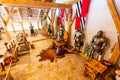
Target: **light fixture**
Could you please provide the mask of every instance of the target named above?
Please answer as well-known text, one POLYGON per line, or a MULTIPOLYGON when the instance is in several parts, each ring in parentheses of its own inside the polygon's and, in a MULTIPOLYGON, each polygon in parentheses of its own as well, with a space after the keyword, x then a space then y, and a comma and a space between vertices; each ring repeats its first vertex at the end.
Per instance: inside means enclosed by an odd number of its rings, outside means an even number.
POLYGON ((32 17, 32 11, 29 7, 27 10, 29 18, 30 17, 32 17))

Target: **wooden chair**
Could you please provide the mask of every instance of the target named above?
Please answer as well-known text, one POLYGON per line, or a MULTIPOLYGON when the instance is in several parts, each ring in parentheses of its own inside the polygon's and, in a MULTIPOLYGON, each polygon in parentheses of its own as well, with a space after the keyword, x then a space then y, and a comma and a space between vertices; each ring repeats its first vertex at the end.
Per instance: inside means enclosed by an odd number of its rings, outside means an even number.
POLYGON ((9 66, 7 70, 0 72, 0 80, 13 80, 12 76, 11 75, 10 70, 12 62, 13 61, 11 61, 9 66))
POLYGON ((18 53, 16 43, 15 45, 10 42, 6 43, 5 45, 7 49, 7 50, 4 55, 4 62, 5 64, 9 64, 12 59, 12 62, 17 62, 17 51, 18 53))
POLYGON ((63 38, 64 42, 67 42, 68 40, 68 32, 65 31, 64 34, 63 38))

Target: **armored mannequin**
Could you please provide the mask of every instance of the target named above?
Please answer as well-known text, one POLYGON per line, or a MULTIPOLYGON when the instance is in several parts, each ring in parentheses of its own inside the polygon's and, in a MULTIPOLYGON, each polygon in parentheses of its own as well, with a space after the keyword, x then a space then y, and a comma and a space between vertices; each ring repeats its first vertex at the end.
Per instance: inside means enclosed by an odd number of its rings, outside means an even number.
POLYGON ((50 23, 48 26, 48 36, 51 37, 52 36, 52 32, 51 25, 50 23))
POLYGON ((59 30, 61 38, 63 39, 64 31, 64 26, 62 25, 61 24, 59 30))
POLYGON ((64 29, 63 25, 60 25, 60 26, 56 34, 56 38, 58 42, 59 41, 63 40, 64 33, 64 29))
POLYGON ((91 56, 89 57, 94 58, 100 61, 105 48, 107 45, 107 41, 105 37, 103 35, 103 31, 99 31, 98 30, 97 35, 93 36, 92 40, 91 41, 91 45, 92 47, 91 56))
POLYGON ((83 46, 83 35, 82 31, 78 30, 75 32, 74 39, 75 43, 74 41, 75 49, 75 51, 76 49, 79 53, 80 51, 81 46, 83 46))

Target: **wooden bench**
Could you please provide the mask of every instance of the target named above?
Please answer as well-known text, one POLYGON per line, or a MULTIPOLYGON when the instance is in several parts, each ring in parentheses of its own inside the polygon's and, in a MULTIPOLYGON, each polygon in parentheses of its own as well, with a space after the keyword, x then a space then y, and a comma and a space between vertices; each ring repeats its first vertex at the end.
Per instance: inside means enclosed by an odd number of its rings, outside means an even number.
POLYGON ((90 59, 92 60, 88 60, 84 65, 84 75, 85 75, 89 74, 87 75, 91 76, 92 79, 90 80, 95 80, 96 77, 98 73, 103 74, 103 73, 107 68, 105 65, 101 64, 102 63, 94 59, 90 59))

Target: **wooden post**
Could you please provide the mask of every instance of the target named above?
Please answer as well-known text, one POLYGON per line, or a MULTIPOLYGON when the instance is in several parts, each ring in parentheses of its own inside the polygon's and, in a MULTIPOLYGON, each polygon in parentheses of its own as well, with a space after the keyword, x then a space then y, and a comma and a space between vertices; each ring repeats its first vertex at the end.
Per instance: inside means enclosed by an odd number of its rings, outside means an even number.
POLYGON ((54 22, 53 24, 52 20, 49 16, 47 12, 45 12, 46 17, 47 16, 51 23, 52 29, 52 35, 54 35, 54 22))
POLYGON ((13 24, 13 23, 12 19, 11 22, 12 27, 14 34, 16 32, 13 24))
POLYGON ((52 34, 54 37, 54 23, 52 21, 51 25, 52 23, 51 27, 52 25, 52 34))
MULTIPOLYGON (((120 20, 118 15, 113 1, 115 0, 106 0, 107 3, 111 14, 116 27, 118 33, 120 36, 120 20)), ((119 42, 117 42, 114 49, 111 57, 109 61, 114 64, 116 64, 117 61, 119 57, 120 53, 120 49, 119 46, 120 48, 119 44, 120 40, 119 42)))
POLYGON ((7 28, 8 27, 4 27, 5 31, 5 33, 7 37, 8 40, 11 40, 11 37, 7 28))
POLYGON ((70 47, 71 39, 71 27, 75 19, 75 14, 72 20, 72 18, 67 18, 66 13, 63 15, 65 15, 65 19, 67 23, 68 27, 67 25, 68 29, 69 38, 68 43, 68 47, 70 47))
POLYGON ((38 27, 38 34, 40 30, 39 24, 39 21, 37 21, 38 27))
POLYGON ((40 17, 39 19, 41 10, 39 8, 38 10, 38 14, 37 18, 38 30, 38 34, 40 30, 39 25, 39 21, 40 17))
POLYGON ((17 8, 18 15, 19 19, 22 29, 23 33, 25 33, 24 28, 21 17, 19 9, 17 8))
POLYGON ((112 55, 109 61, 110 62, 114 64, 116 64, 117 61, 119 57, 119 43, 117 42, 113 50, 112 55))
POLYGON ((20 22, 22 29, 23 33, 25 33, 24 28, 22 21, 20 21, 20 22))
POLYGON ((50 20, 52 28, 52 34, 54 37, 54 23, 55 19, 56 9, 54 11, 53 17, 50 18, 48 14, 49 13, 45 13, 49 20, 50 20))
MULTIPOLYGON (((54 29, 55 29, 54 26, 55 28, 54 24, 55 20, 56 8, 54 11, 53 19, 51 16, 52 20, 53 28, 54 29)), ((54 30, 53 30, 53 36, 55 32, 54 30)))
POLYGON ((109 9, 111 14, 116 27, 118 34, 120 34, 120 22, 119 15, 118 15, 114 4, 114 0, 106 0, 108 4, 109 9))

